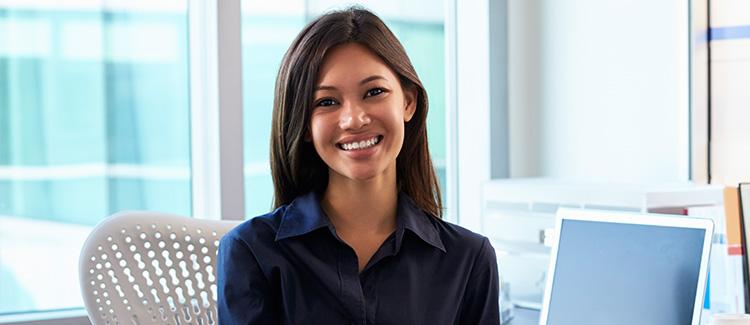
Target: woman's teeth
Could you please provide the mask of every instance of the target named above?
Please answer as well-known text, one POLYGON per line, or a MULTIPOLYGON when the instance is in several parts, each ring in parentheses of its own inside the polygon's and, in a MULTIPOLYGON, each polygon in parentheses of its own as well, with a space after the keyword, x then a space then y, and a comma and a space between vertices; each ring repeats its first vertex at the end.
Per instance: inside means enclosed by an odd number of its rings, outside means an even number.
POLYGON ((380 140, 379 136, 376 136, 372 138, 372 139, 360 141, 358 142, 346 143, 340 145, 342 149, 347 150, 345 151, 366 149, 371 147, 377 144, 380 140))

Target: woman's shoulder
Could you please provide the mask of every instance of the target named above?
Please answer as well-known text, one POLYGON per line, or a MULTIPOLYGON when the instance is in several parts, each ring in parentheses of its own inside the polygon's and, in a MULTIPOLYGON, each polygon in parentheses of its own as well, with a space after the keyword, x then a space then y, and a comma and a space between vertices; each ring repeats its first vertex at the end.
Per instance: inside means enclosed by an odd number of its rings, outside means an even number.
POLYGON ((225 234, 224 238, 238 240, 246 243, 261 242, 269 240, 274 241, 278 230, 278 229, 287 206, 282 206, 268 213, 251 218, 241 223, 225 234))
POLYGON ((438 230, 440 234, 441 239, 446 247, 446 250, 453 250, 458 253, 462 254, 471 253, 475 254, 492 247, 487 237, 463 227, 441 219, 434 218, 433 222, 438 230))
POLYGON ((497 267, 497 260, 496 253, 489 238, 458 225, 442 220, 436 219, 436 224, 439 229, 446 251, 446 258, 450 260, 456 265, 465 265, 467 272, 474 272, 470 270, 485 270, 497 267))

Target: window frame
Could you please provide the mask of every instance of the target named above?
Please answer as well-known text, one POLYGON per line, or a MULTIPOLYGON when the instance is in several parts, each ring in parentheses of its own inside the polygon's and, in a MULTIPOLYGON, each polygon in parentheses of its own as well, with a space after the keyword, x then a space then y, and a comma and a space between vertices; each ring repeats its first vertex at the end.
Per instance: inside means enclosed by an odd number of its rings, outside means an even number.
POLYGON ((90 325, 91 323, 84 308, 76 309, 60 311, 44 311, 28 313, 13 314, 0 316, 0 324, 9 325, 84 325, 82 324, 90 325))
POLYGON ((454 193, 456 219, 459 225, 476 232, 482 233, 482 185, 493 178, 505 178, 509 176, 509 152, 507 118, 508 111, 507 98, 507 4, 507 0, 460 2, 456 0, 449 0, 454 11, 446 17, 446 25, 451 24, 455 34, 453 43, 447 42, 446 47, 455 46, 455 55, 447 56, 453 65, 449 71, 454 74, 447 76, 455 78, 450 88, 455 97, 448 101, 451 118, 449 123, 454 129, 450 133, 448 156, 448 169, 453 171, 455 176, 448 178, 454 181, 455 191, 450 191, 452 186, 449 182, 449 200, 453 199, 450 193, 454 193), (459 161, 458 157, 472 157, 459 161))
POLYGON ((245 215, 243 157, 243 108, 242 85, 241 28, 241 0, 189 0, 188 13, 189 18, 191 117, 191 170, 192 216, 196 218, 220 220, 243 220, 245 215))

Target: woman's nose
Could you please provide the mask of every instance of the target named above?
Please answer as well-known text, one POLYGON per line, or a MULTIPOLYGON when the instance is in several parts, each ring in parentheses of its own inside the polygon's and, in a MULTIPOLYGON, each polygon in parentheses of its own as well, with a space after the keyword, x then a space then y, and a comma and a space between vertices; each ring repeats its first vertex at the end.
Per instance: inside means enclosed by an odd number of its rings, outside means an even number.
POLYGON ((356 104, 350 103, 344 105, 340 111, 341 113, 339 119, 339 127, 345 130, 352 129, 356 130, 370 124, 371 120, 365 109, 356 104))

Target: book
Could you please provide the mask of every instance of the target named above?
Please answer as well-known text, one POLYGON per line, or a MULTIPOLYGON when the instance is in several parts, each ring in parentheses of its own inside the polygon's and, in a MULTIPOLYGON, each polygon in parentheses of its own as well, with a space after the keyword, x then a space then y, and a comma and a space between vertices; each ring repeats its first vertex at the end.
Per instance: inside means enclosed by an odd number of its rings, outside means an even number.
POLYGON ((745 257, 744 248, 742 240, 743 235, 742 224, 743 223, 740 211, 740 198, 739 187, 726 187, 724 190, 724 203, 728 267, 725 274, 728 284, 731 312, 736 313, 744 313, 747 307, 746 301, 745 284, 745 265, 744 261, 745 257))
POLYGON ((745 303, 745 313, 750 313, 750 249, 748 249, 748 240, 750 240, 750 183, 740 183, 738 189, 738 210, 741 222, 740 225, 741 243, 743 250, 743 270, 744 286, 743 284, 745 303))

